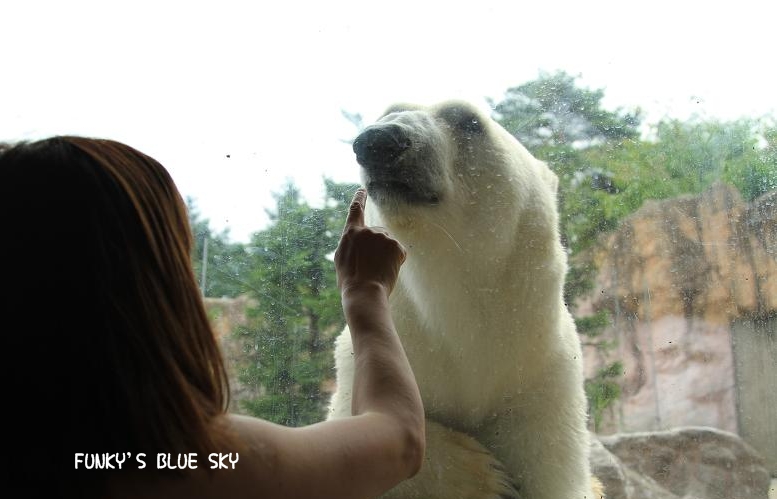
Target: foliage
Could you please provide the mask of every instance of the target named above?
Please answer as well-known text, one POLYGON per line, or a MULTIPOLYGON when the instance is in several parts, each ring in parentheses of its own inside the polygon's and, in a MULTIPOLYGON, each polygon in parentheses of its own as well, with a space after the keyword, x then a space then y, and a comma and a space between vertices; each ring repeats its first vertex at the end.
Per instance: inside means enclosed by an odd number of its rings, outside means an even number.
MULTIPOLYGON (((599 431, 604 411, 620 397, 621 391, 618 381, 623 372, 623 365, 621 361, 614 361, 599 369, 596 375, 591 378, 585 380, 585 391, 587 398, 589 411, 594 431, 599 431)), ((612 325, 612 319, 610 313, 605 310, 601 310, 593 315, 582 317, 576 317, 575 322, 578 333, 583 337, 583 346, 592 346, 600 352, 606 354, 618 346, 613 342, 601 338, 603 332, 607 327, 612 325)))
POLYGON ((276 210, 269 213, 272 225, 254 235, 250 246, 252 258, 247 280, 257 305, 249 310, 249 326, 237 331, 253 361, 242 370, 241 378, 244 382, 261 384, 265 391, 259 399, 243 401, 244 408, 254 415, 283 425, 298 426, 322 420, 327 395, 322 386, 331 378, 333 358, 331 352, 332 335, 344 326, 333 265, 328 257, 336 248, 345 218, 346 204, 356 187, 326 181, 328 204, 323 208, 312 208, 300 199, 299 191, 292 185, 287 185, 283 193, 276 196, 276 210))
POLYGON ((620 111, 613 112, 602 109, 601 102, 605 92, 600 89, 592 90, 575 86, 576 78, 562 71, 552 74, 541 72, 539 78, 507 90, 504 99, 498 103, 491 102, 497 120, 526 146, 531 148, 563 146, 583 147, 595 143, 637 138, 637 128, 641 120, 639 110, 629 113, 620 111))
POLYGON ((617 380, 623 375, 623 365, 619 360, 599 370, 595 376, 585 381, 585 390, 589 405, 589 410, 593 421, 594 431, 598 431, 601 424, 604 411, 614 403, 621 396, 621 389, 617 380))
POLYGON ((777 122, 772 118, 763 118, 757 121, 741 120, 733 124, 749 125, 749 134, 745 135, 742 145, 743 151, 741 160, 726 162, 723 167, 722 178, 738 188, 746 200, 752 200, 770 191, 777 189, 777 122))
POLYGON ((593 337, 598 336, 602 329, 610 325, 611 325, 611 320, 608 314, 604 311, 600 311, 592 315, 584 317, 575 318, 576 330, 581 334, 593 337))

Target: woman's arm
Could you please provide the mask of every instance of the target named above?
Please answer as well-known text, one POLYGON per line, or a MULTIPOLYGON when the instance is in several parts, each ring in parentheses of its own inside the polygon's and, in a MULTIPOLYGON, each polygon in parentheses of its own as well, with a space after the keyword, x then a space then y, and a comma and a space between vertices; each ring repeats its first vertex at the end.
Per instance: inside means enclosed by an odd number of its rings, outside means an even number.
POLYGON ((253 418, 230 416, 229 421, 249 450, 236 467, 243 470, 234 476, 258 497, 291 498, 362 498, 375 497, 418 472, 422 463, 425 443, 423 407, 417 385, 389 313, 388 298, 406 254, 400 244, 381 231, 364 227, 364 210, 366 191, 360 189, 354 197, 335 260, 345 316, 352 336, 355 360, 352 417, 327 421, 301 428, 288 428, 253 418))

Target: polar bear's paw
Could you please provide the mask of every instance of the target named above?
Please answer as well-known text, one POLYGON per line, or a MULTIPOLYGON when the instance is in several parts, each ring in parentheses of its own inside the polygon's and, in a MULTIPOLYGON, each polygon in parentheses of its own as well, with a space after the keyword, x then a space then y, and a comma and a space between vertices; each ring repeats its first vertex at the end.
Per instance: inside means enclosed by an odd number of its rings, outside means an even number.
POLYGON ((468 435, 452 430, 432 421, 427 420, 427 444, 425 462, 420 472, 412 479, 404 482, 383 497, 386 499, 520 499, 519 494, 501 463, 483 446, 468 435))

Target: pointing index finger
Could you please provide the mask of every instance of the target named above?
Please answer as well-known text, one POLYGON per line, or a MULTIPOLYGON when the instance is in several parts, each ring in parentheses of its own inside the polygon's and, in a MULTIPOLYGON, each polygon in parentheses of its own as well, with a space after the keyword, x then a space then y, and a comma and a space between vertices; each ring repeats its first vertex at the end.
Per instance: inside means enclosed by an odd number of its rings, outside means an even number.
POLYGON ((345 225, 344 231, 347 231, 351 227, 364 227, 364 210, 366 203, 367 193, 365 188, 359 188, 354 195, 350 206, 345 225))

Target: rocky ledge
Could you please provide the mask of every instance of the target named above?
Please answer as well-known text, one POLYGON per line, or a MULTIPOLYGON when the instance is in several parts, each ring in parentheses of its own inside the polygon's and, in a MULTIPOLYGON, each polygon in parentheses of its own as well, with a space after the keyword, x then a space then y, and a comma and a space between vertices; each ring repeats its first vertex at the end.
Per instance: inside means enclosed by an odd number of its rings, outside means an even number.
POLYGON ((684 427, 666 431, 618 434, 593 438, 591 459, 593 472, 604 483, 607 499, 767 499, 770 485, 770 477, 762 457, 750 446, 734 434, 707 427, 684 427))

